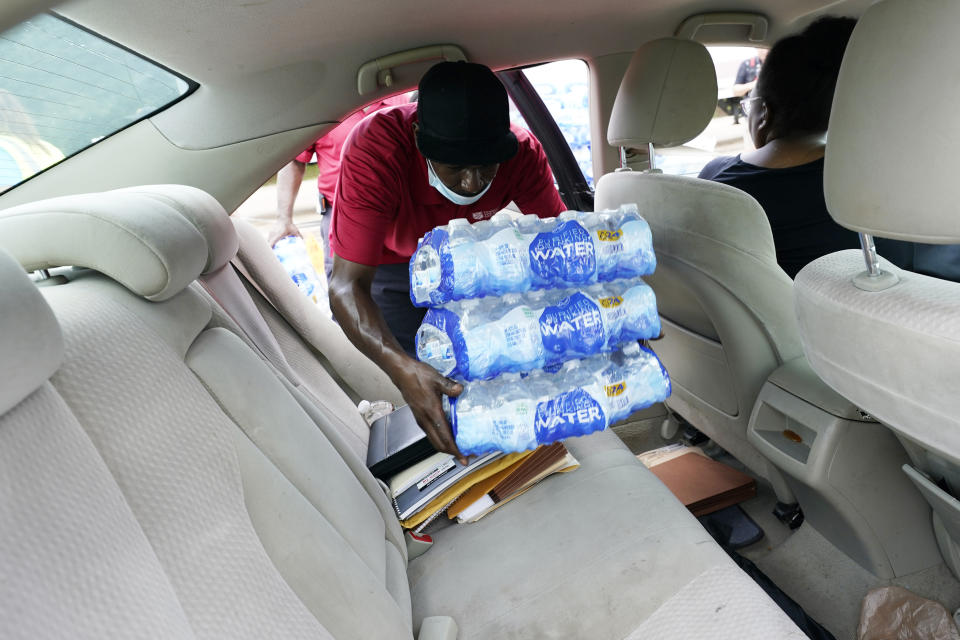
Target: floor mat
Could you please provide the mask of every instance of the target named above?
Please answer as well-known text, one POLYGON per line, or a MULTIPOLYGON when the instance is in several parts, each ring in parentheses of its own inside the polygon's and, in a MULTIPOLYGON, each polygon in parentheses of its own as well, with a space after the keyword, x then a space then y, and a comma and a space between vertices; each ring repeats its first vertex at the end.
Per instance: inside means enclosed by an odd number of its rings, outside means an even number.
POLYGON ((808 638, 812 640, 837 640, 830 632, 807 614, 802 607, 785 593, 765 574, 751 561, 737 553, 727 542, 734 536, 729 526, 721 519, 702 521, 709 533, 737 564, 748 575, 763 589, 808 638))

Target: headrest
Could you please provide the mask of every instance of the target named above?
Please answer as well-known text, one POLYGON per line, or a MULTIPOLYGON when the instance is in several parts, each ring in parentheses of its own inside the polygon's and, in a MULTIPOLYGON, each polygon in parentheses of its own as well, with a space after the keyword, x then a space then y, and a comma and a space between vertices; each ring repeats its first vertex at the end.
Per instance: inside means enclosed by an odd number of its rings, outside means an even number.
POLYGON ((37 389, 52 376, 62 362, 64 350, 63 341, 59 325, 52 311, 20 265, 8 254, 0 250, 0 415, 4 414, 37 389))
POLYGON ((135 192, 114 191, 62 197, 26 204, 0 212, 0 248, 7 250, 27 271, 68 265, 92 268, 112 278, 137 294, 154 301, 165 300, 178 293, 201 274, 210 260, 206 241, 196 225, 158 198, 135 192))
POLYGON ((682 144, 698 136, 711 120, 717 106, 717 81, 715 68, 707 49, 698 42, 675 38, 665 38, 645 43, 633 56, 619 88, 612 111, 607 136, 608 141, 612 146, 645 148, 649 142, 663 147, 682 144))
POLYGON ((953 0, 889 0, 871 6, 857 24, 847 48, 838 79, 829 126, 825 166, 825 196, 830 214, 842 226, 882 237, 936 244, 960 242, 960 217, 957 213, 957 187, 956 156, 960 143, 956 106, 960 101, 960 85, 948 70, 950 60, 960 54, 960 40, 956 35, 956 26, 960 21, 960 4, 953 0))
POLYGON ((155 199, 172 207, 194 225, 205 238, 208 249, 208 258, 202 273, 215 272, 235 257, 239 247, 239 238, 227 212, 215 198, 203 190, 191 186, 171 184, 159 184, 116 190, 120 193, 136 193, 155 199))

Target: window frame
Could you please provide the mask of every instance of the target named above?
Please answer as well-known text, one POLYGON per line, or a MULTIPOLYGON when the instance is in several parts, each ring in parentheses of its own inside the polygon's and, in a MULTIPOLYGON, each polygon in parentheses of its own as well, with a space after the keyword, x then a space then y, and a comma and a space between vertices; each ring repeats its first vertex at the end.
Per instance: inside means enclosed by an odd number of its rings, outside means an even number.
MULTIPOLYGON (((187 90, 175 99, 107 134, 67 155, 63 158, 15 184, 0 191, 0 195, 9 193, 30 181, 94 146, 145 120, 149 119, 171 107, 191 95, 200 87, 199 83, 172 69, 151 59, 144 55, 126 46, 100 34, 54 11, 46 11, 35 15, 46 14, 69 25, 93 36, 170 74, 187 84, 187 90)), ((18 24, 25 22, 35 16, 27 19, 18 24)))
POLYGON ((559 126, 534 86, 523 72, 526 67, 518 67, 501 71, 497 73, 518 110, 529 126, 531 131, 541 143, 557 182, 559 194, 566 207, 576 210, 589 211, 594 210, 594 191, 589 185, 576 159, 559 126))

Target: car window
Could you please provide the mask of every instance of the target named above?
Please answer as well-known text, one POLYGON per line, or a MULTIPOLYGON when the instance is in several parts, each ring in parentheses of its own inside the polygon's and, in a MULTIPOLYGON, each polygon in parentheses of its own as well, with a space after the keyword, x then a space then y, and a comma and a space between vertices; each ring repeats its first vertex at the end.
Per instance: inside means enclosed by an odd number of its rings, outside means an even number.
POLYGON ((115 132, 150 115, 188 93, 195 85, 167 70, 98 36, 50 14, 41 14, 0 34, 0 193, 115 132))
POLYGON ((665 173, 696 176, 704 166, 715 157, 732 156, 753 148, 747 126, 747 120, 740 107, 740 100, 747 95, 742 93, 755 78, 762 65, 759 48, 712 46, 707 48, 714 62, 717 74, 718 90, 717 107, 709 124, 700 135, 683 145, 671 148, 657 149, 657 167, 665 173), (740 71, 740 80, 749 80, 735 89, 740 71))
MULTIPOLYGON (((589 117, 589 73, 586 63, 581 60, 562 60, 523 69, 523 73, 534 87, 561 131, 573 154, 589 186, 593 187, 593 179, 589 117)), ((522 116, 511 100, 511 120, 516 124, 529 129, 522 116)))

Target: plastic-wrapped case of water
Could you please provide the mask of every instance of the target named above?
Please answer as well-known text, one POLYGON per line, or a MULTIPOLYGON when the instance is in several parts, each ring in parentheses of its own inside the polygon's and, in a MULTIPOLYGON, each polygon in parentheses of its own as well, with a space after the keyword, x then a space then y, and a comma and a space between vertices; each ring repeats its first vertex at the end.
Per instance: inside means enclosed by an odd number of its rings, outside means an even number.
POLYGON ((654 291, 640 279, 597 284, 578 290, 543 290, 492 298, 454 302, 443 308, 429 309, 416 336, 417 357, 445 375, 467 380, 488 379, 503 373, 518 373, 550 366, 575 358, 580 358, 611 350, 624 343, 658 337, 661 328, 654 291))
POLYGON ((593 212, 566 211, 555 218, 539 218, 532 214, 515 219, 505 213, 496 214, 492 219, 471 225, 466 219, 453 219, 448 225, 435 228, 422 238, 410 262, 410 296, 415 306, 438 306, 456 300, 523 292, 533 289, 566 288, 646 275, 653 272, 656 264, 650 228, 634 205, 624 205, 616 210, 593 212))
POLYGON ((532 449, 540 445, 601 430, 643 408, 664 400, 672 391, 669 376, 653 352, 632 342, 618 352, 565 362, 558 372, 536 371, 521 379, 520 374, 507 374, 493 380, 469 383, 460 396, 444 400, 458 448, 466 456, 494 450, 510 452, 532 449))

